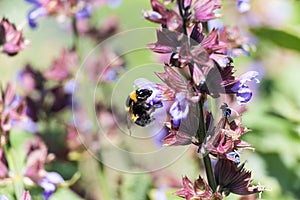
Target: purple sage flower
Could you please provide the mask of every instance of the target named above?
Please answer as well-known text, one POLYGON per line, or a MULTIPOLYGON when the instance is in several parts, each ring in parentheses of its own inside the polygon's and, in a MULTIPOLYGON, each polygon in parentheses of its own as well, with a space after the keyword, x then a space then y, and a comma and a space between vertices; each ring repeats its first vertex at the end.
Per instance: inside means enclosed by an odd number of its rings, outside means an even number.
POLYGON ((165 5, 161 3, 157 0, 151 0, 151 4, 152 10, 146 11, 144 11, 144 17, 148 20, 153 22, 158 23, 170 30, 175 31, 179 31, 181 28, 183 22, 181 18, 178 13, 171 9, 168 9, 165 5))
MULTIPOLYGON (((31 28, 36 28, 37 26, 36 19, 40 18, 41 17, 47 16, 48 12, 46 8, 44 7, 42 3, 37 0, 25 0, 25 1, 34 5, 34 7, 29 11, 27 15, 28 21, 29 24, 31 28)), ((46 4, 45 2, 44 4, 46 4)))
MULTIPOLYGON (((26 116, 25 112, 26 106, 25 100, 15 94, 15 86, 14 86, 9 83, 8 83, 5 90, 1 89, 1 94, 2 98, 0 98, 0 103, 1 107, 0 112, 1 113, 0 118, 0 129, 3 133, 5 132, 9 132, 12 126, 12 125, 15 121, 19 121, 23 120, 26 116)), ((4 134, 4 138, 5 136, 7 140, 8 142, 8 134, 4 134)))
POLYGON ((169 146, 188 145, 192 143, 196 132, 198 128, 199 124, 199 117, 198 119, 199 113, 199 108, 193 103, 189 103, 188 106, 186 113, 187 111, 187 116, 181 119, 179 124, 176 128, 174 122, 168 126, 166 127, 169 129, 169 133, 162 141, 164 144, 164 146, 169 146))
POLYGON ((231 91, 235 93, 236 93, 237 101, 240 104, 244 104, 250 101, 250 100, 252 96, 252 92, 248 86, 245 84, 254 80, 258 83, 260 82, 257 78, 259 74, 255 71, 250 71, 240 76, 240 77, 238 81, 232 86, 231 91))
POLYGON ((11 122, 12 126, 18 127, 21 128, 21 129, 31 133, 37 133, 38 131, 38 124, 32 120, 32 119, 27 116, 25 117, 20 120, 12 120, 11 122))
POLYGON ((147 98, 146 103, 151 107, 155 108, 159 108, 163 106, 162 101, 163 96, 162 92, 159 88, 158 85, 151 82, 146 79, 142 78, 139 78, 134 81, 135 86, 136 86, 140 89, 147 89, 152 91, 152 95, 147 98))
POLYGON ((194 4, 195 18, 202 22, 205 22, 210 20, 216 18, 216 15, 215 10, 220 8, 221 7, 220 2, 220 0, 203 0, 199 1, 196 1, 195 6, 194 4))
POLYGON ((230 160, 234 160, 234 164, 238 165, 239 163, 240 165, 240 153, 237 151, 235 150, 231 152, 226 154, 226 157, 230 159, 230 160))
POLYGON ((253 45, 254 41, 248 36, 241 32, 241 30, 237 27, 232 27, 226 26, 222 28, 220 32, 220 41, 227 44, 227 47, 225 51, 223 52, 225 53, 229 56, 235 57, 243 55, 249 56, 250 55, 250 51, 253 47, 253 45))
POLYGON ((84 3, 84 1, 78 1, 82 3, 82 4, 86 4, 80 7, 82 8, 80 10, 79 8, 75 14, 75 17, 79 19, 89 18, 91 16, 92 10, 93 9, 91 4, 89 3, 84 3))
POLYGON ((77 55, 74 51, 65 49, 64 48, 61 52, 59 57, 53 60, 51 67, 44 72, 44 77, 49 80, 54 80, 59 82, 63 82, 64 81, 72 76, 72 71, 78 63, 78 60, 77 55))
POLYGON ((179 127, 181 120, 187 117, 189 110, 189 103, 185 97, 185 94, 183 93, 178 93, 177 95, 176 93, 175 101, 170 108, 169 112, 170 116, 171 114, 172 120, 174 127, 179 127))
POLYGON ((45 176, 39 180, 39 185, 44 189, 43 196, 45 200, 48 200, 52 194, 56 191, 57 185, 57 184, 65 182, 61 175, 56 172, 47 172, 45 176))
POLYGON ((17 30, 16 26, 7 19, 3 17, 0 23, 0 45, 1 49, 0 50, 10 56, 14 56, 14 55, 18 54, 18 52, 24 49, 25 49, 29 42, 23 38, 23 34, 22 31, 18 30, 17 30))
POLYGON ((208 184, 205 181, 205 180, 200 177, 194 181, 194 183, 191 181, 185 176, 182 179, 183 184, 183 188, 175 192, 174 194, 187 200, 206 199, 213 199, 217 200, 218 199, 222 199, 222 197, 221 195, 217 190, 214 194, 208 184))
POLYGON ((250 0, 237 0, 237 7, 239 11, 239 12, 243 13, 249 11, 251 7, 250 2, 250 0))

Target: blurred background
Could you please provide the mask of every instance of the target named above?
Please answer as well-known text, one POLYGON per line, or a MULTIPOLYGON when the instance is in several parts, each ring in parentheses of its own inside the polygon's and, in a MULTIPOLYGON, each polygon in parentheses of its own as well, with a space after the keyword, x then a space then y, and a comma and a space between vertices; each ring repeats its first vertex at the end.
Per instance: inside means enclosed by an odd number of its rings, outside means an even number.
MULTIPOLYGON (((187 175, 192 181, 202 173, 202 164, 194 153, 196 149, 192 147, 177 148, 172 146, 170 150, 161 147, 159 134, 156 139, 149 139, 153 130, 164 133, 159 124, 143 129, 132 127, 132 134, 135 139, 129 137, 126 123, 115 123, 126 119, 124 104, 128 95, 133 89, 133 81, 140 76, 155 82, 159 81, 153 72, 163 71, 163 65, 159 65, 159 57, 146 48, 146 44, 155 41, 155 29, 157 25, 143 19, 141 11, 150 9, 150 0, 131 0, 115 1, 111 0, 94 8, 89 24, 101 30, 111 27, 112 31, 102 37, 98 35, 98 42, 92 42, 89 38, 79 37, 80 45, 79 65, 73 70, 77 77, 76 81, 83 84, 74 95, 84 111, 74 113, 70 110, 61 113, 59 118, 39 122, 38 131, 48 148, 48 153, 55 155, 54 161, 45 165, 47 171, 56 171, 66 180, 70 180, 78 171, 81 177, 69 187, 60 186, 50 199, 142 199, 158 200, 171 199, 181 199, 171 194, 181 185, 181 177, 187 175), (119 70, 117 81, 102 81, 96 76, 94 81, 89 75, 104 73, 105 69, 81 71, 100 55, 103 60, 106 55, 103 49, 114 50, 114 58, 120 55, 119 65, 126 66, 119 70), (93 131, 101 130, 108 139, 98 138, 84 138, 83 142, 89 151, 73 149, 67 144, 68 128, 56 121, 72 122, 72 117, 77 124, 88 124, 93 131), (154 156, 145 160, 137 156, 128 158, 126 153, 110 153, 110 148, 120 148, 135 153, 159 152, 154 156), (132 40, 138 43, 137 50, 126 53, 126 49, 119 48, 118 44, 123 47, 130 44, 132 40), (95 109, 88 104, 92 101, 96 101, 96 120, 83 118, 95 109), (109 37, 105 45, 96 46, 109 37), (111 37, 121 32, 115 39, 111 37), (140 32, 136 28, 143 28, 140 32), (124 37, 123 41, 117 40, 124 37)), ((246 168, 252 171, 253 181, 269 188, 261 195, 261 199, 300 199, 300 40, 300 1, 292 0, 251 0, 251 9, 243 13, 238 12, 235 0, 223 0, 222 21, 224 25, 237 26, 252 39, 253 45, 250 56, 241 56, 235 59, 238 74, 251 70, 260 71, 261 84, 251 86, 255 89, 254 97, 247 106, 247 111, 243 115, 243 124, 252 131, 244 136, 244 140, 252 144, 256 151, 244 150, 241 158, 246 161, 246 168)), ((62 53, 62 49, 70 49, 74 42, 70 20, 59 19, 52 17, 38 19, 38 28, 32 29, 28 26, 26 16, 32 5, 22 0, 0 0, 0 16, 7 18, 19 28, 24 29, 24 37, 30 41, 29 47, 12 58, 0 53, 1 84, 5 85, 9 82, 17 84, 18 73, 29 63, 36 70, 46 71, 62 53)), ((6 194, 13 199, 13 188, 0 184, 0 193, 6 194)), ((30 189, 33 199, 42 199, 40 190, 30 186, 24 186, 30 189)), ((84 22, 77 27, 84 33, 86 24, 84 22)), ((231 194, 227 199, 239 199, 239 196, 231 194)), ((17 91, 22 92, 22 85, 19 85, 17 91)), ((21 138, 16 144, 22 144, 21 138)), ((24 138, 32 137, 24 134, 24 138)))

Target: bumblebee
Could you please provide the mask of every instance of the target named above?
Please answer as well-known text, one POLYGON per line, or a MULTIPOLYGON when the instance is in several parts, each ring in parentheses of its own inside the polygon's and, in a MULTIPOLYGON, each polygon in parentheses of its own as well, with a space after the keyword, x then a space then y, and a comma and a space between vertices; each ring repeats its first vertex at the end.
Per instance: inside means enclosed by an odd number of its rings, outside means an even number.
MULTIPOLYGON (((138 125, 143 127, 151 123, 154 119, 151 115, 152 111, 154 108, 150 105, 147 103, 147 99, 152 95, 153 91, 149 89, 138 89, 134 91, 128 96, 128 97, 126 101, 126 108, 128 112, 128 119, 138 125)), ((128 128, 130 128, 130 124, 128 124, 128 128)))

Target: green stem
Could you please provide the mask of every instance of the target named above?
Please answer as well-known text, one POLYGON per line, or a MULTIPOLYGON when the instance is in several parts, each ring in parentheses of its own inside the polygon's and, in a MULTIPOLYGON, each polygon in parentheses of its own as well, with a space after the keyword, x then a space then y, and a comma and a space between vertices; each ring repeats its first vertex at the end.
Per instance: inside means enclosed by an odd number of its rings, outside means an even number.
POLYGON ((203 108, 204 104, 204 100, 202 96, 201 97, 199 103, 200 114, 198 130, 197 131, 196 137, 198 140, 199 144, 202 144, 204 142, 206 135, 206 129, 205 125, 204 112, 203 108))
POLYGON ((93 196, 95 199, 99 199, 108 200, 114 199, 109 189, 109 184, 107 181, 104 171, 100 169, 100 167, 98 161, 96 160, 91 156, 86 156, 84 159, 80 160, 79 165, 79 170, 81 174, 81 183, 84 185, 88 185, 88 187, 85 187, 85 191, 87 194, 89 198, 93 196), (88 174, 87 172, 88 169, 88 174))
POLYGON ((108 186, 108 183, 105 171, 105 165, 101 162, 102 158, 101 152, 99 152, 98 156, 100 161, 98 163, 100 168, 99 179, 100 183, 102 187, 102 191, 103 193, 104 199, 113 199, 112 196, 112 195, 108 186))
MULTIPOLYGON (((94 111, 94 104, 89 103, 94 101, 90 98, 88 97, 94 97, 92 92, 93 84, 91 84, 86 75, 83 78, 83 84, 88 85, 87 89, 83 91, 84 95, 87 98, 83 99, 88 102, 83 106, 87 109, 88 115, 93 125, 92 130, 94 131, 95 130, 97 126, 97 122, 94 111)), ((99 177, 99 183, 102 194, 103 199, 113 199, 110 190, 108 186, 108 183, 105 172, 105 168, 103 164, 101 163, 100 162, 99 177)), ((79 35, 77 27, 77 24, 76 17, 72 18, 73 38, 73 50, 76 51, 78 59, 78 63, 80 63, 81 65, 82 58, 80 50, 80 46, 79 35)), ((86 70, 86 68, 82 69, 86 70)), ((87 71, 83 72, 87 73, 87 71)), ((100 156, 101 152, 99 152, 100 156)))
POLYGON ((215 180, 213 171, 210 156, 209 158, 209 154, 208 154, 203 157, 203 158, 205 169, 208 181, 208 183, 213 191, 214 193, 216 190, 217 186, 215 180))
POLYGON ((109 184, 106 177, 105 170, 103 169, 101 170, 100 168, 99 179, 102 190, 102 194, 105 200, 106 199, 113 199, 109 188, 108 186, 109 184))
MULTIPOLYGON (((202 95, 201 98, 199 102, 200 111, 199 124, 198 130, 196 136, 198 140, 200 145, 203 143, 206 137, 206 128, 204 116, 204 108, 203 110, 204 103, 204 99, 202 95)), ((203 158, 206 174, 208 182, 209 185, 214 192, 216 191, 217 186, 215 180, 212 166, 209 154, 208 154, 203 157, 203 158)))

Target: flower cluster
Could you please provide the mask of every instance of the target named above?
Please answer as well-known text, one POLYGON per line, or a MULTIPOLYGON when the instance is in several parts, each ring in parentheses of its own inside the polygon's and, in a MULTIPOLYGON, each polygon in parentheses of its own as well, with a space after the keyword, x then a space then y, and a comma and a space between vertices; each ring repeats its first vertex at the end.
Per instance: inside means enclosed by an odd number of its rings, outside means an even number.
POLYGON ((239 155, 239 150, 245 148, 249 148, 251 145, 246 142, 241 140, 240 137, 249 130, 241 125, 240 117, 230 122, 226 116, 219 121, 218 125, 211 130, 208 130, 207 133, 209 136, 206 142, 201 147, 201 152, 208 152, 216 157, 222 157, 226 159, 230 160, 239 165, 240 160, 239 155))
POLYGON ((0 23, 0 51, 5 53, 10 56, 14 56, 14 55, 18 54, 18 52, 24 49, 25 49, 29 42, 23 38, 23 34, 21 30, 17 30, 16 26, 9 21, 8 19, 4 18, 3 17, 0 23))
POLYGON ((221 199, 221 197, 219 193, 213 194, 213 193, 210 189, 208 184, 200 177, 193 183, 192 183, 186 176, 182 178, 183 184, 183 188, 174 193, 175 194, 188 200, 195 199, 221 199))
MULTIPOLYGON (((3 122, 1 128, 4 131, 8 132, 14 121, 14 127, 17 127, 17 119, 19 124, 26 119, 26 123, 22 123, 22 129, 34 133, 41 134, 41 137, 36 136, 27 142, 26 146, 27 152, 25 177, 35 184, 44 189, 43 195, 44 199, 49 199, 59 186, 65 187, 66 183, 61 175, 57 172, 47 172, 44 166, 50 163, 55 157, 51 154, 47 153, 47 146, 51 146, 51 142, 47 142, 47 134, 43 135, 44 130, 40 126, 45 126, 45 122, 50 124, 53 118, 58 118, 70 111, 73 103, 73 114, 80 117, 81 123, 75 126, 73 123, 65 122, 58 122, 59 126, 63 126, 65 130, 65 146, 63 150, 56 148, 51 151, 59 150, 58 155, 62 153, 68 152, 70 159, 76 160, 73 154, 86 154, 86 148, 82 143, 91 145, 91 150, 96 152, 99 148, 95 144, 95 138, 96 134, 93 133, 89 124, 89 118, 85 110, 77 104, 78 99, 75 98, 74 92, 79 83, 75 81, 75 71, 78 66, 78 58, 76 52, 72 50, 63 49, 58 58, 54 59, 48 69, 44 70, 38 70, 28 64, 17 74, 17 83, 23 88, 22 93, 20 98, 16 98, 11 85, 8 85, 6 90, 3 94, 3 122), (79 139, 78 132, 80 132, 81 139, 79 139)), ((102 69, 102 76, 101 83, 107 83, 115 80, 123 66, 124 61, 119 58, 119 61, 111 62, 115 55, 112 51, 106 50, 102 55, 107 55, 107 59, 104 59, 105 63, 100 66, 100 69, 95 69, 95 63, 87 63, 88 74, 90 80, 98 81, 98 77, 95 77, 95 70, 99 70, 98 75, 99 76, 102 69)), ((111 111, 99 103, 96 107, 99 119, 108 118, 107 113, 111 115, 111 111)), ((1 173, 4 177, 8 176, 8 167, 5 162, 0 165, 1 173)), ((115 124, 111 124, 110 129, 115 126, 115 124)), ((99 63, 99 59, 94 62, 99 63)))
POLYGON ((247 45, 247 39, 243 39, 237 28, 232 29, 225 27, 221 30, 214 29, 208 34, 205 33, 204 23, 216 17, 215 11, 220 7, 220 1, 179 1, 178 6, 171 10, 157 0, 152 0, 151 3, 153 10, 145 12, 145 18, 157 23, 161 23, 161 29, 157 31, 157 42, 149 44, 149 48, 156 53, 169 54, 170 58, 169 62, 165 67, 165 73, 157 73, 160 79, 165 82, 172 93, 165 100, 176 102, 170 107, 169 111, 174 127, 178 127, 180 120, 187 117, 189 104, 198 102, 201 98, 205 100, 208 95, 216 98, 223 94, 235 95, 238 104, 244 104, 251 100, 252 92, 246 83, 253 81, 260 82, 257 78, 258 73, 254 71, 250 71, 238 77, 234 77, 234 70, 233 59, 229 56, 241 54, 236 52, 245 52, 244 45, 247 45), (182 71, 188 68, 190 78, 186 81, 181 77, 180 73, 176 72, 172 67, 177 68, 182 71), (165 20, 172 20, 167 16, 171 14, 178 17, 176 28, 171 28, 166 25, 172 23, 165 20))
MULTIPOLYGON (((122 0, 114 0, 112 1, 108 0, 24 0, 33 5, 32 9, 28 12, 27 17, 28 23, 31 28, 36 28, 38 24, 36 23, 39 18, 51 17, 55 17, 58 21, 62 22, 68 19, 72 18, 81 21, 85 21, 84 19, 90 18, 93 12, 93 11, 107 3, 111 7, 117 7, 121 4, 122 0)), ((101 32, 102 30, 98 30, 101 32)))
POLYGON ((49 199, 51 195, 55 192, 58 185, 64 183, 64 180, 61 175, 56 172, 47 172, 44 167, 45 163, 50 161, 50 157, 47 152, 47 148, 44 142, 38 137, 35 137, 30 140, 27 141, 26 146, 27 152, 26 165, 27 169, 26 170, 25 175, 37 184, 44 189, 43 195, 44 199, 49 199))
POLYGON ((77 65, 77 57, 75 53, 67 50, 63 50, 60 58, 54 60, 50 68, 44 72, 35 69, 28 64, 23 70, 18 73, 17 80, 18 84, 23 86, 24 90, 24 94, 27 106, 27 114, 33 121, 37 122, 38 120, 45 119, 51 115, 58 112, 71 105, 71 97, 73 88, 72 83, 72 71, 77 65), (49 100, 50 96, 53 97, 51 102, 49 100), (49 86, 51 82, 51 86, 49 86))
POLYGON ((0 142, 1 146, 8 143, 9 145, 9 133, 12 127, 18 127, 27 130, 30 126, 34 129, 36 128, 30 117, 26 115, 26 109, 27 109, 25 100, 19 96, 15 94, 15 88, 12 84, 8 84, 5 90, 1 89, 1 96, 0 103, 1 107, 0 116, 0 122, 1 120, 0 129, 1 134, 0 137, 0 142))
POLYGON ((222 195, 228 195, 231 193, 242 195, 247 195, 256 193, 264 191, 264 186, 255 186, 251 185, 251 172, 244 169, 244 164, 239 165, 238 167, 229 160, 223 159, 219 159, 215 165, 214 170, 214 174, 216 183, 218 187, 215 193, 204 180, 200 176, 193 184, 186 176, 182 178, 183 188, 175 192, 174 194, 179 196, 188 200, 196 199, 203 200, 222 199, 222 195))
POLYGON ((33 8, 29 11, 28 16, 28 22, 31 28, 33 28, 37 27, 37 24, 36 20, 41 17, 54 16, 55 16, 61 19, 69 17, 82 18, 86 18, 90 17, 92 9, 92 5, 89 3, 85 1, 81 0, 77 1, 71 0, 64 1, 60 0, 24 0, 33 5, 33 8))
MULTIPOLYGON (((165 63, 164 72, 155 73, 165 84, 158 84, 152 83, 152 87, 148 87, 142 84, 137 84, 139 90, 147 89, 158 95, 151 95, 150 101, 159 102, 166 110, 168 117, 164 124, 168 130, 168 134, 162 141, 167 145, 188 145, 193 144, 199 147, 198 153, 203 154, 208 179, 208 183, 200 177, 193 183, 187 177, 183 177, 183 189, 179 190, 175 194, 186 199, 221 199, 231 193, 246 195, 263 191, 264 187, 250 185, 251 173, 244 169, 244 164, 240 164, 240 153, 243 149, 252 147, 240 137, 249 130, 242 126, 240 114, 230 107, 237 104, 242 106, 251 100, 252 92, 247 83, 254 81, 258 83, 258 71, 249 71, 238 77, 234 75, 235 70, 233 57, 244 55, 249 55, 250 46, 249 39, 241 34, 238 28, 224 27, 220 29, 213 28, 210 32, 207 27, 207 22, 219 16, 221 5, 221 0, 207 0, 199 1, 189 0, 165 1, 151 0, 152 10, 144 11, 144 16, 147 20, 160 24, 160 29, 156 31, 157 41, 148 45, 149 49, 157 53, 169 55, 169 61, 165 63), (230 100, 221 106, 222 116, 219 122, 215 124, 215 120, 208 108, 209 98, 217 98, 226 96, 237 101, 230 100), (212 167, 211 158, 216 164, 212 167)), ((150 102, 148 106, 155 111, 155 107, 150 102)), ((245 11, 245 2, 238 2, 239 6, 243 5, 245 11)), ((136 112, 137 118, 142 117, 136 112)))

